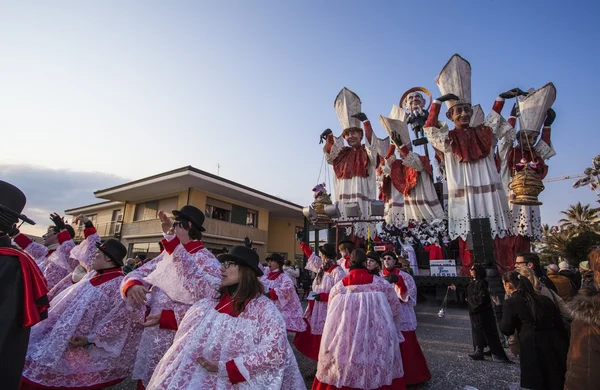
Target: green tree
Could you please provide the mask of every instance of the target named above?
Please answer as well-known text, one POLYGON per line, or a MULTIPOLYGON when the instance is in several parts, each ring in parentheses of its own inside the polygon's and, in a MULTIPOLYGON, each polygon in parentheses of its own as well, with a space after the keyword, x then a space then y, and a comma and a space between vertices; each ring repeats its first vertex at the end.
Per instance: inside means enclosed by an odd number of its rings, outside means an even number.
POLYGON ((584 206, 579 201, 576 205, 572 205, 566 210, 561 212, 565 217, 558 221, 562 229, 567 230, 575 234, 578 234, 584 232, 600 232, 600 218, 598 215, 600 208, 593 208, 588 204, 584 206))
POLYGON ((571 266, 577 266, 581 261, 585 261, 591 249, 596 246, 600 245, 600 235, 591 231, 586 231, 579 234, 568 242, 566 246, 566 256, 568 259, 571 266))

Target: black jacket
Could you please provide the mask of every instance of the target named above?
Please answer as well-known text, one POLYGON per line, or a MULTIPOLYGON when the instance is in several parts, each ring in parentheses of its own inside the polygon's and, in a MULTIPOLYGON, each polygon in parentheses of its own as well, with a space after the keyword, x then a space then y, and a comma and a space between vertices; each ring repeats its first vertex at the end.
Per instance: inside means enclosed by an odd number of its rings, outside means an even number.
POLYGON ((467 295, 466 299, 468 304, 469 314, 475 314, 487 310, 491 310, 492 306, 490 297, 488 284, 485 279, 481 280, 472 279, 469 284, 467 290, 467 295))

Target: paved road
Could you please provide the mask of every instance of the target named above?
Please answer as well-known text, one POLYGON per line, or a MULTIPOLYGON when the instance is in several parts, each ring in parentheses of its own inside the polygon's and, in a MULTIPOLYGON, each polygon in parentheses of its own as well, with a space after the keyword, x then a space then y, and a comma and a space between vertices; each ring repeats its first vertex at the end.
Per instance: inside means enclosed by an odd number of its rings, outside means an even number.
MULTIPOLYGON (((468 315, 465 308, 448 308, 446 318, 437 317, 439 306, 421 305, 416 308, 419 324, 417 332, 420 344, 425 353, 432 376, 431 381, 423 385, 410 387, 410 389, 445 390, 463 390, 468 386, 480 390, 512 390, 519 389, 519 365, 496 362, 489 360, 483 361, 473 361, 466 355, 472 351, 472 342, 468 315)), ((305 378, 309 390, 316 371, 316 363, 295 351, 300 369, 305 378)), ((135 384, 131 381, 126 381, 110 389, 114 390, 135 390, 135 384)))

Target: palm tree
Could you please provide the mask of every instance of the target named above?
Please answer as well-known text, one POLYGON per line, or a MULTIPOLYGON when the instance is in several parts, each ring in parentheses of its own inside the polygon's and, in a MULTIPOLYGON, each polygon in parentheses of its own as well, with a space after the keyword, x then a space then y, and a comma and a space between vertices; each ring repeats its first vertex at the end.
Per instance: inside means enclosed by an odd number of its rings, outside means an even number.
POLYGON ((587 231, 600 232, 600 218, 598 215, 600 208, 593 208, 588 204, 584 206, 579 201, 576 205, 572 205, 566 210, 560 212, 566 217, 558 221, 561 226, 561 230, 566 230, 576 234, 587 231))
POLYGON ((573 230, 567 229, 551 227, 546 224, 542 226, 542 239, 534 244, 539 253, 542 264, 548 264, 555 261, 559 258, 564 258, 568 255, 567 245, 576 234, 573 230))

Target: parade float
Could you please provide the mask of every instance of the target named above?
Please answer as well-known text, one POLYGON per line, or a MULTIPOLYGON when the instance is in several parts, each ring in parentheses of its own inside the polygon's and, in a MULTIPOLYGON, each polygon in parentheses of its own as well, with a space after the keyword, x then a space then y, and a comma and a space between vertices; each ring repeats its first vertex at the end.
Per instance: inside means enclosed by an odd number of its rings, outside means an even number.
POLYGON ((465 287, 468 282, 468 271, 473 263, 481 263, 500 272, 511 269, 517 253, 530 251, 532 240, 539 238, 541 227, 538 196, 544 189, 543 180, 548 170, 546 161, 556 154, 550 139, 550 128, 555 117, 552 107, 556 97, 556 89, 552 83, 526 91, 517 88, 498 94, 487 117, 480 106, 471 104, 471 64, 459 55, 454 54, 435 80, 442 96, 435 99, 426 87, 415 87, 405 91, 388 116, 379 115, 383 138, 377 136, 357 94, 344 87, 338 94, 333 104, 342 130, 338 137, 329 127, 319 136, 323 148, 323 160, 314 193, 314 202, 303 211, 317 244, 320 240, 319 231, 327 230, 327 241, 334 243, 350 239, 358 247, 381 252, 392 249, 408 260, 418 285, 436 287, 439 296, 443 297, 449 284, 465 287), (514 102, 509 118, 502 117, 502 107, 511 98, 514 102), (447 109, 445 116, 453 124, 453 128, 439 118, 444 103, 447 109))

